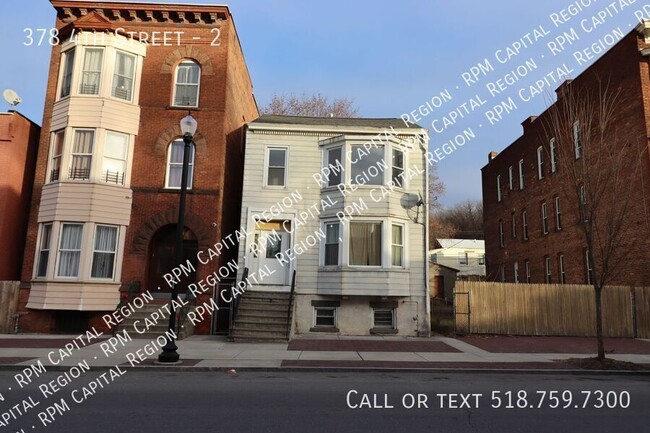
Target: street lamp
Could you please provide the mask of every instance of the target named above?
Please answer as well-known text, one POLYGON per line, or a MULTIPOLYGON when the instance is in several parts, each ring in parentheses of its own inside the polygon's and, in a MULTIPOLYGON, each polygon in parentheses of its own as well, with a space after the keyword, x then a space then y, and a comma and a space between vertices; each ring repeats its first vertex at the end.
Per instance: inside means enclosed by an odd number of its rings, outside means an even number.
MULTIPOLYGON (((183 235, 185 224, 185 206, 190 150, 193 137, 197 129, 197 121, 189 114, 181 120, 180 124, 184 145, 179 204, 179 212, 176 230, 174 258, 175 265, 180 264, 183 259, 183 235)), ((158 363, 176 363, 180 362, 180 356, 177 352, 177 347, 173 338, 172 333, 176 326, 176 316, 174 305, 177 301, 178 297, 178 284, 175 283, 172 288, 170 307, 170 313, 166 344, 162 348, 162 352, 158 358, 158 363)))

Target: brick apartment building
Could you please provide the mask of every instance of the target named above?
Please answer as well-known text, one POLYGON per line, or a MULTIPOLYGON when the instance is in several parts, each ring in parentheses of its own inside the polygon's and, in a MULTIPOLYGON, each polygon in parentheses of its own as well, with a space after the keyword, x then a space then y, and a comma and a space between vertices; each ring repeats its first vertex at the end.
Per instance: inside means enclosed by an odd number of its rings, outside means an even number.
POLYGON ((0 262, 0 281, 18 281, 20 277, 28 218, 31 201, 33 180, 40 127, 16 111, 0 112, 0 243, 3 253, 0 262))
MULTIPOLYGON (((606 82, 611 91, 620 91, 611 127, 602 140, 614 146, 631 146, 626 167, 639 167, 638 176, 627 186, 632 194, 626 214, 622 244, 634 242, 628 260, 619 263, 609 284, 632 285, 650 285, 650 208, 650 158, 648 148, 650 129, 650 22, 644 22, 626 36, 579 76, 557 88, 557 102, 538 117, 530 117, 522 123, 523 135, 498 154, 490 152, 488 164, 482 169, 482 179, 487 270, 487 281, 583 284, 590 283, 590 266, 585 237, 581 229, 581 203, 582 186, 572 189, 580 193, 568 193, 566 170, 572 170, 575 165, 589 160, 584 157, 581 134, 589 134, 578 121, 564 125, 565 138, 550 137, 551 116, 563 110, 566 92, 573 92, 574 96, 603 94, 606 82)), ((602 221, 610 210, 604 205, 593 212, 602 221)), ((594 263, 604 256, 594 251, 594 263)))
MULTIPOLYGON (((52 49, 46 98, 22 277, 20 309, 28 314, 21 318, 20 329, 24 332, 55 332, 84 330, 88 325, 102 329, 101 315, 114 310, 119 301, 120 290, 147 291, 168 301, 169 289, 161 275, 173 268, 173 238, 177 219, 183 147, 179 123, 189 110, 198 123, 190 163, 184 244, 186 257, 196 257, 196 251, 213 245, 238 225, 243 156, 242 125, 258 116, 251 83, 231 13, 227 6, 50 0, 57 13, 56 24, 62 41, 52 49)), ((219 259, 205 265, 196 263, 197 273, 188 278, 202 279, 220 265, 219 259)), ((236 256, 236 251, 224 252, 221 262, 236 256)), ((197 328, 196 332, 208 332, 208 323, 197 328)))

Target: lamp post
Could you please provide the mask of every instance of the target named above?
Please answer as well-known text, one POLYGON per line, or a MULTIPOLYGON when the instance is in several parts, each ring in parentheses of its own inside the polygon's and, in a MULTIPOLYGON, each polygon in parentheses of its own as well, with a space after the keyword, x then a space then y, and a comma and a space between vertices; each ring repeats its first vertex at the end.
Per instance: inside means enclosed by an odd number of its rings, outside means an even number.
MULTIPOLYGON (((197 128, 197 121, 189 114, 181 120, 180 125, 184 144, 179 203, 179 213, 175 236, 175 242, 174 261, 175 265, 180 264, 183 259, 183 235, 185 224, 185 206, 189 165, 190 151, 190 146, 197 128)), ((176 314, 174 306, 178 298, 178 285, 176 282, 172 288, 170 307, 170 313, 167 337, 167 342, 162 348, 162 352, 158 358, 158 363, 175 363, 179 362, 180 356, 177 352, 177 348, 172 333, 176 326, 176 314)))

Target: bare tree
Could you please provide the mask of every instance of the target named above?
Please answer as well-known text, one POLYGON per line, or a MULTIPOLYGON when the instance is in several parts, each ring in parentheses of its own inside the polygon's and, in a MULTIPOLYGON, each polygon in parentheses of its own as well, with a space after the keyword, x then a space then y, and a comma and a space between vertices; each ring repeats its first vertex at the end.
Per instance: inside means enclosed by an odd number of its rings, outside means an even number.
POLYGON ((483 206, 481 201, 466 200, 447 209, 443 209, 435 213, 434 216, 441 224, 455 228, 454 237, 461 239, 484 239, 483 226, 483 206))
POLYGON ((298 116, 331 117, 358 117, 358 110, 354 105, 354 100, 351 98, 336 98, 331 101, 325 96, 319 93, 308 95, 303 93, 301 96, 292 95, 282 95, 274 94, 269 103, 260 109, 261 114, 291 115, 298 116))
POLYGON ((429 216, 429 247, 432 248, 437 238, 448 238, 455 232, 455 228, 443 223, 436 218, 435 214, 442 206, 439 200, 444 194, 447 187, 437 174, 437 164, 433 164, 429 168, 428 206, 429 216))
POLYGON ((639 256, 634 251, 640 222, 630 209, 643 181, 641 177, 641 163, 646 143, 638 139, 631 141, 625 130, 625 111, 621 99, 622 88, 612 88, 609 82, 598 80, 595 88, 580 88, 574 83, 567 83, 545 118, 546 143, 553 143, 546 154, 551 164, 556 164, 563 195, 571 203, 576 203, 573 209, 577 223, 577 232, 583 237, 586 270, 588 282, 593 285, 595 295, 597 350, 597 358, 602 362, 605 358, 603 335, 602 300, 603 290, 628 266, 639 256))

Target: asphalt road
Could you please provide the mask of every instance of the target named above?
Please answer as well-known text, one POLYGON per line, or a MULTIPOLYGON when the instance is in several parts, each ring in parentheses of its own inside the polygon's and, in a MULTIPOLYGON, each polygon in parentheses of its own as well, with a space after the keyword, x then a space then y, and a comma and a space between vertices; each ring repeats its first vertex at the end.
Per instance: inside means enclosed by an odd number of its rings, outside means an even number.
POLYGON ((362 373, 244 372, 235 375, 222 372, 136 372, 131 370, 111 382, 98 378, 99 372, 86 372, 65 386, 56 385, 65 372, 48 372, 29 378, 34 381, 21 389, 13 371, 0 371, 1 419, 8 426, 0 426, 0 432, 121 432, 233 432, 238 433, 283 432, 440 432, 451 433, 474 432, 498 433, 535 432, 599 432, 647 431, 650 424, 650 376, 543 374, 456 373, 452 374, 418 373, 362 373), (91 394, 88 386, 91 382, 97 384, 91 394), (24 409, 23 402, 36 407, 24 409))

